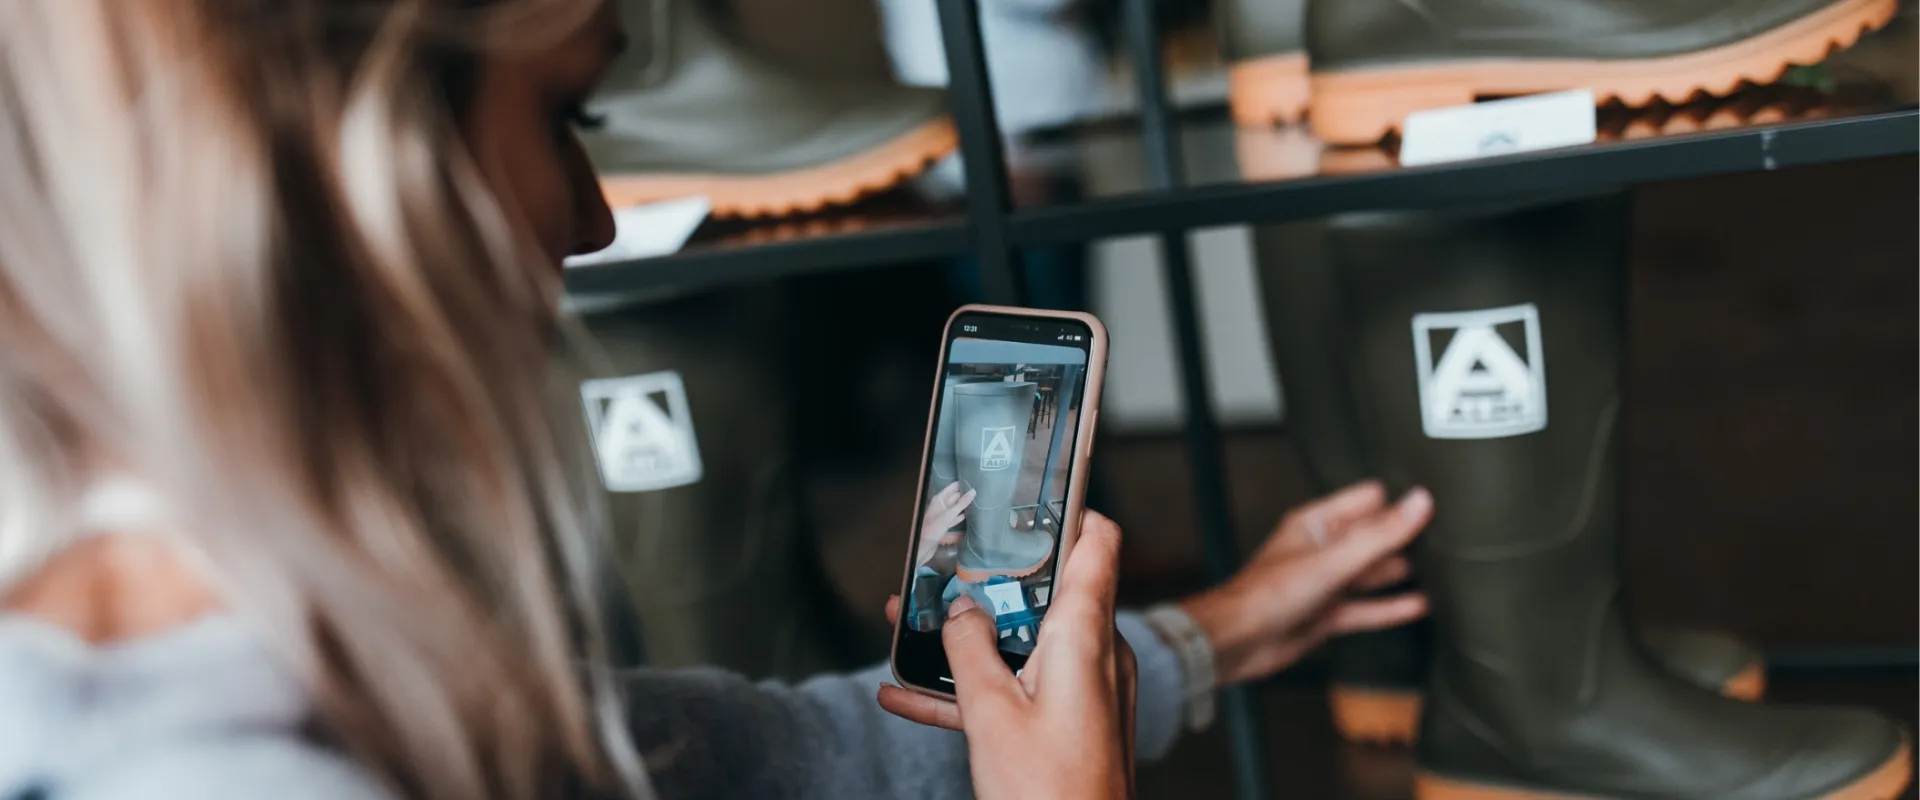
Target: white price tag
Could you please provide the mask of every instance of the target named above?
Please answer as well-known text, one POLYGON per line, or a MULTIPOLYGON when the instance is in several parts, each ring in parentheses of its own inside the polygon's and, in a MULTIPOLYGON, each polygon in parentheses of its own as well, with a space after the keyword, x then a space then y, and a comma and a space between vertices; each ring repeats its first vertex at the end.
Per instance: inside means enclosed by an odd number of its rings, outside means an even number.
POLYGON ((705 196, 695 196, 617 209, 613 213, 616 229, 616 237, 612 244, 599 252, 566 258, 565 267, 575 267, 669 255, 679 251, 711 212, 712 202, 705 196))
POLYGON ((991 601, 992 613, 996 616, 1027 610, 1022 591, 1022 585, 1017 581, 983 586, 983 591, 991 601))
POLYGON ((1420 111, 1409 115, 1403 124, 1400 163, 1405 166, 1416 166, 1592 143, 1597 137, 1596 101, 1592 91, 1583 89, 1420 111))

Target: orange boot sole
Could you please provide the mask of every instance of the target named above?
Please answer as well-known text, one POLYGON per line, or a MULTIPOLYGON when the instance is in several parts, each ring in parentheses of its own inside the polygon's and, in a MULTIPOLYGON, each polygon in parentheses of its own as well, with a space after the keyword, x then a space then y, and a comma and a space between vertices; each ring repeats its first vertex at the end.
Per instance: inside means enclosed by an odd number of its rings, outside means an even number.
POLYGON ((1385 690, 1335 685, 1329 691, 1329 703, 1335 727, 1344 738, 1356 742, 1380 745, 1410 745, 1416 740, 1422 699, 1420 691, 1385 690))
POLYGON ((1312 75, 1310 115, 1314 132, 1329 144, 1372 145, 1399 128, 1408 114, 1422 110, 1468 104, 1481 97, 1522 95, 1584 88, 1593 90, 1599 103, 1616 100, 1629 107, 1642 107, 1661 100, 1680 105, 1699 94, 1725 96, 1748 83, 1763 84, 1778 80, 1791 65, 1820 63, 1833 50, 1850 46, 1867 32, 1887 24, 1897 12, 1898 0, 1841 0, 1817 12, 1750 39, 1681 55, 1633 60, 1557 59, 1484 60, 1320 73, 1312 75))
MULTIPOLYGON (((1361 743, 1381 745, 1412 745, 1417 739, 1422 697, 1419 691, 1385 690, 1346 686, 1335 686, 1329 689, 1329 703, 1335 727, 1344 738, 1361 743)), ((1753 703, 1763 698, 1767 686, 1764 665, 1756 662, 1745 667, 1721 685, 1721 695, 1753 703)))
POLYGON ((1301 122, 1306 115, 1310 94, 1310 73, 1307 53, 1300 52, 1273 55, 1234 63, 1228 69, 1229 95, 1232 115, 1237 125, 1250 128, 1262 128, 1301 122))
MULTIPOLYGON (((1415 777, 1414 800, 1602 800, 1588 795, 1576 795, 1462 781, 1422 772, 1415 777)), ((1896 800, 1908 785, 1913 770, 1911 741, 1903 743, 1894 756, 1873 771, 1853 783, 1811 800, 1896 800)))
POLYGON ((929 122, 884 144, 836 161, 796 171, 759 175, 676 173, 609 175, 601 177, 602 190, 609 204, 617 208, 693 196, 706 196, 712 202, 712 216, 723 218, 765 218, 817 212, 832 207, 850 204, 863 197, 895 187, 924 171, 933 162, 957 150, 957 133, 951 119, 941 118, 929 122))

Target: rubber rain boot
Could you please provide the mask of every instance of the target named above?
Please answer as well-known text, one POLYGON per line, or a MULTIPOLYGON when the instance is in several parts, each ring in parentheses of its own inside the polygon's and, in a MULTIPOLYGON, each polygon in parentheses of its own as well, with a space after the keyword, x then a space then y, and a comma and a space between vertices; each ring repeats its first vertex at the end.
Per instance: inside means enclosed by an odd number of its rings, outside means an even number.
POLYGON ((1552 0, 1546 3, 1499 0, 1339 0, 1309 5, 1307 35, 1312 67, 1310 118, 1314 132, 1328 143, 1362 145, 1378 142, 1414 111, 1466 104, 1480 98, 1589 88, 1601 104, 1616 100, 1633 108, 1664 102, 1680 106, 1698 94, 1726 95, 1749 83, 1771 83, 1793 65, 1815 64, 1893 18, 1899 0, 1753 0, 1736 4, 1718 0, 1552 0))
POLYGON ((608 508, 611 557, 630 595, 649 665, 664 667, 715 665, 758 678, 798 679, 828 670, 853 668, 862 660, 857 621, 831 587, 806 526, 793 465, 788 399, 773 344, 781 334, 777 289, 763 288, 581 314, 592 340, 573 356, 576 371, 591 375, 580 388, 608 508))
MULTIPOLYGON (((1366 452, 1347 355, 1350 351, 1341 308, 1347 303, 1333 269, 1325 222, 1317 221, 1254 226, 1252 239, 1270 345, 1283 385, 1285 435, 1301 458, 1314 494, 1323 496, 1379 474, 1366 452)), ((1431 634, 1425 622, 1332 639, 1323 649, 1329 681, 1328 704, 1335 727, 1348 740, 1378 744, 1410 744, 1416 741, 1431 634)), ((1765 658, 1759 650, 1733 636, 1718 632, 1653 628, 1644 635, 1651 654, 1669 671, 1689 682, 1743 700, 1758 701, 1765 692, 1765 658)))
POLYGON ((1052 534, 1040 529, 1018 530, 1013 525, 1014 500, 1021 483, 1028 440, 1027 431, 1038 389, 1036 383, 992 381, 960 384, 953 387, 955 427, 954 440, 958 477, 977 493, 965 521, 967 531, 961 547, 957 573, 963 582, 978 583, 997 577, 1020 578, 1035 573, 1051 559, 1054 544, 1052 534))
POLYGON ((944 379, 940 407, 943 411, 937 425, 929 469, 929 497, 958 480, 958 475, 953 440, 957 416, 953 396, 954 386, 978 381, 978 379, 961 376, 950 376, 944 379))
POLYGON ((1303 30, 1306 0, 1227 0, 1216 6, 1215 21, 1223 57, 1228 66, 1230 105, 1235 123, 1245 127, 1268 127, 1278 124, 1296 124, 1304 118, 1309 101, 1309 65, 1303 30))
POLYGON ((957 138, 942 91, 891 84, 805 80, 759 58, 723 36, 696 0, 622 0, 622 10, 633 44, 590 107, 605 123, 581 136, 601 175, 604 193, 615 208, 701 194, 711 199, 714 216, 755 218, 816 211, 898 185, 957 148, 957 138))
POLYGON ((1435 517, 1413 548, 1417 575, 1429 596, 1435 632, 1417 755, 1416 797, 1426 800, 1560 800, 1567 798, 1766 800, 1889 800, 1911 777, 1910 747, 1901 726, 1874 713, 1840 708, 1743 703, 1691 684, 1661 667, 1624 613, 1621 582, 1622 460, 1620 437, 1630 211, 1626 196, 1471 212, 1359 215, 1335 220, 1329 232, 1340 278, 1348 291, 1362 419, 1392 491, 1425 485, 1435 497, 1435 517))

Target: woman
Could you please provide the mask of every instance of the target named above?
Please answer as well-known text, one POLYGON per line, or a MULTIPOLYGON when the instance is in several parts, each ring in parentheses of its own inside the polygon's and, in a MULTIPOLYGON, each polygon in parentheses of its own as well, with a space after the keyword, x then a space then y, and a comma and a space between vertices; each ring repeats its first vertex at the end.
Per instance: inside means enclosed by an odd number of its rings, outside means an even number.
MULTIPOLYGON (((969 745, 877 710, 874 675, 825 678, 799 687, 759 686, 708 671, 611 675, 595 613, 589 529, 540 390, 565 255, 606 246, 612 224, 571 128, 622 38, 612 7, 596 0, 19 0, 0 5, 0 582, 0 796, 119 799, 156 797, 951 796, 1001 796, 1104 797, 1128 791, 1129 660, 1112 631, 1117 528, 1095 516, 1063 572, 1061 592, 1031 669, 1016 678, 995 657, 984 614, 962 610, 946 628, 959 679, 958 707, 883 688, 878 704, 917 722, 965 730, 969 745)), ((1377 487, 1360 487, 1292 518, 1243 577, 1186 605, 1217 650, 1222 681, 1270 673, 1328 634, 1419 614, 1419 598, 1340 603, 1342 588, 1390 583, 1406 570, 1392 552, 1414 535, 1431 505, 1419 494, 1388 511, 1377 487)), ((1140 635, 1163 685, 1173 661, 1165 646, 1140 635)))

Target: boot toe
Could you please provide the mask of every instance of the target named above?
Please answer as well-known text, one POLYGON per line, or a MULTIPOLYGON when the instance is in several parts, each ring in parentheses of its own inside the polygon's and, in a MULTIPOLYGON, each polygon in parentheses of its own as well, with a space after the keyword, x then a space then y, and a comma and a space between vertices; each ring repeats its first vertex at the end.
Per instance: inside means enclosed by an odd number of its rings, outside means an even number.
POLYGON ((1795 710, 1802 716, 1800 746, 1759 784, 1742 793, 1741 797, 1816 800, 1892 800, 1905 785, 1911 769, 1908 740, 1902 727, 1879 714, 1855 709, 1808 708, 1795 710))

